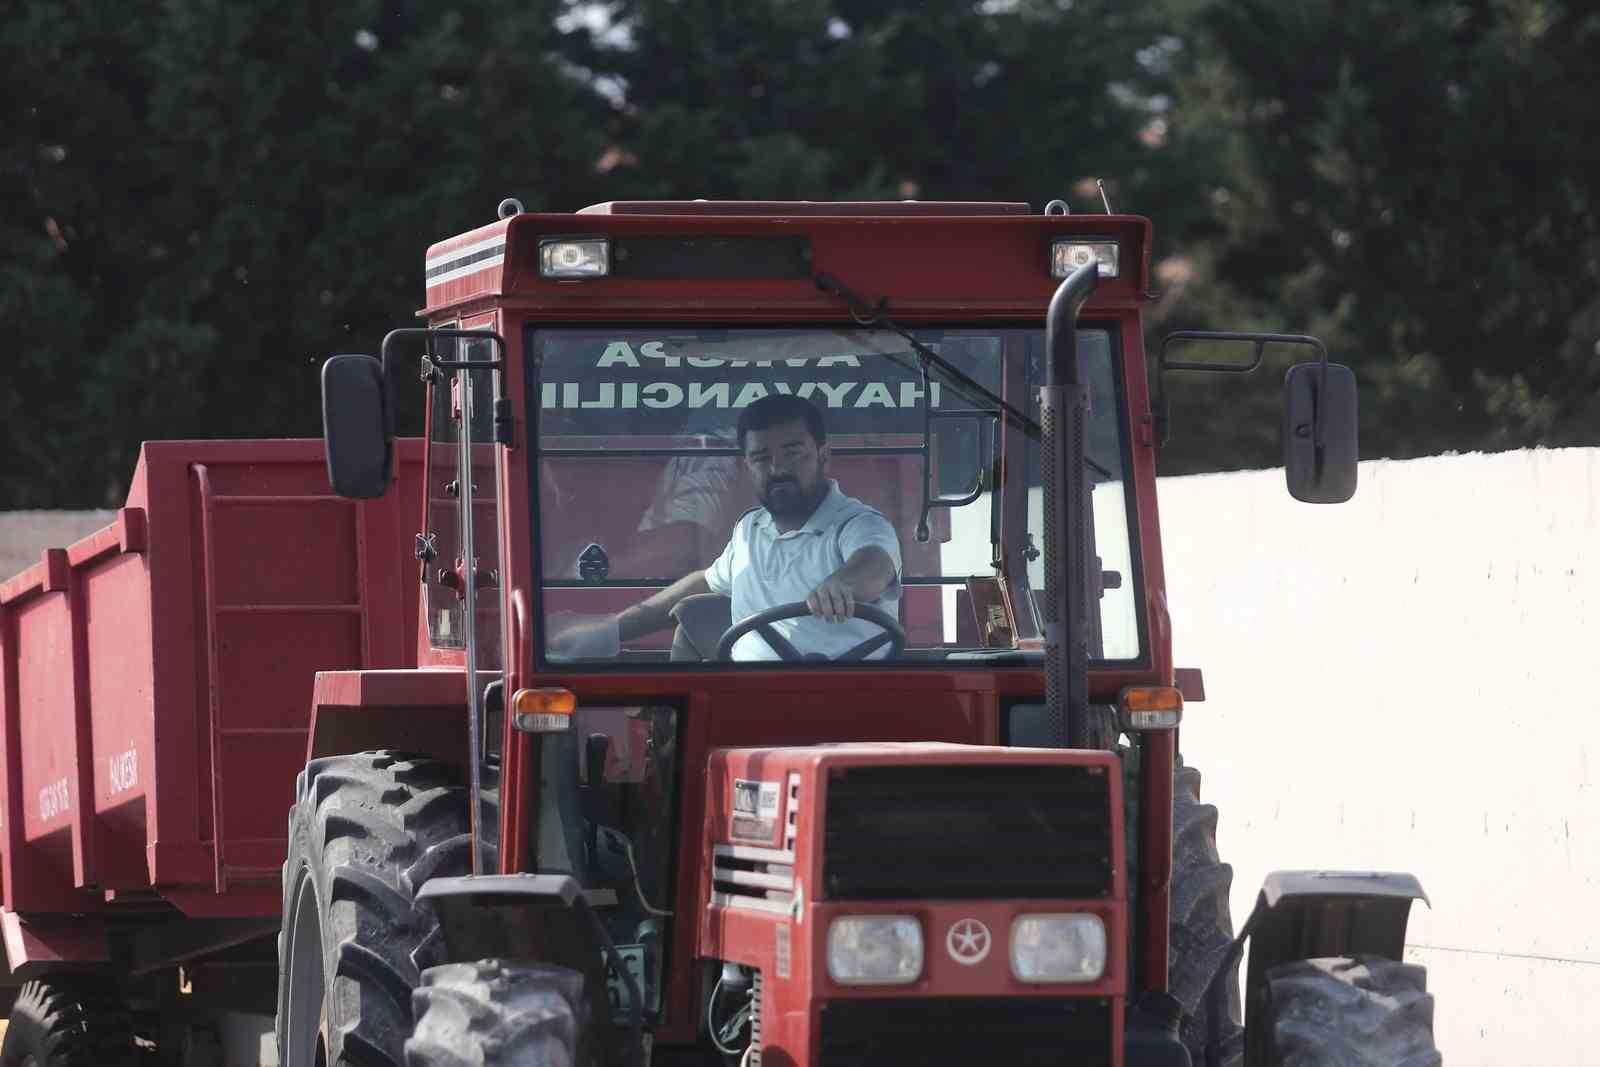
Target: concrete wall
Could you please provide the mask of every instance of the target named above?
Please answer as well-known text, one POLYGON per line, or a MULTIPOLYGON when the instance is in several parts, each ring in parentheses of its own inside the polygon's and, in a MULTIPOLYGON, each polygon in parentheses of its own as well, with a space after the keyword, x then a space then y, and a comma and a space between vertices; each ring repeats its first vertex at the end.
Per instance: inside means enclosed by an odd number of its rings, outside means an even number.
POLYGON ((1600 1064, 1600 781, 1600 448, 1363 463, 1356 499, 1339 507, 1302 506, 1287 496, 1281 471, 1166 479, 1159 488, 1177 664, 1204 668, 1208 701, 1187 709, 1181 748, 1205 774, 1204 798, 1220 807, 1220 848, 1235 870, 1233 910, 1237 922, 1247 914, 1264 875, 1275 868, 1340 867, 1413 871, 1433 901, 1413 908, 1407 958, 1428 966, 1439 1046, 1451 1067, 1600 1064))
POLYGON ((107 511, 0 511, 0 582, 38 562, 43 548, 64 547, 112 522, 116 512, 107 511))

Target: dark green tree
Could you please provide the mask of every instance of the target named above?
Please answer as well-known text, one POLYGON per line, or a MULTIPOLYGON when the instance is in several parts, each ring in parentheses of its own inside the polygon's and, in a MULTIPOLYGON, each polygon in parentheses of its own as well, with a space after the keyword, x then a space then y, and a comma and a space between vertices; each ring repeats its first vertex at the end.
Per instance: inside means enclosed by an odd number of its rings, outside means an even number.
POLYGON ((1150 98, 1160 89, 1148 58, 1164 46, 1159 9, 1095 0, 1067 5, 1036 0, 985 3, 896 0, 620 0, 595 36, 584 64, 618 88, 616 132, 620 178, 632 195, 653 197, 1006 199, 1028 201, 1038 210, 1051 198, 1068 199, 1076 210, 1103 210, 1092 179, 1104 175, 1115 208, 1156 213, 1171 187, 1139 134, 1155 114, 1150 98))
MULTIPOLYGON (((1327 0, 1287 5, 1254 0, 1210 4, 1199 13, 1174 120, 1180 137, 1219 147, 1227 170, 1210 192, 1219 233, 1190 249, 1202 276, 1173 310, 1172 323, 1214 318, 1215 307, 1231 305, 1264 326, 1318 330, 1357 371, 1364 388, 1363 454, 1405 457, 1444 450, 1594 443, 1600 435, 1600 262, 1595 179, 1600 163, 1590 130, 1600 123, 1600 103, 1589 87, 1600 64, 1600 14, 1576 2, 1327 0)), ((1233 466, 1271 463, 1276 439, 1234 440, 1226 450, 1233 466)), ((1207 467, 1197 443, 1173 449, 1181 468, 1207 467)))
POLYGON ((610 108, 584 79, 556 60, 558 3, 470 5, 454 10, 421 3, 269 4, 254 0, 123 5, 92 1, 80 6, 33 2, 0 25, 0 67, 11 114, 0 150, 0 326, 16 352, 0 412, 7 449, 19 459, 0 472, 0 507, 87 506, 119 502, 140 440, 160 437, 303 436, 318 433, 318 368, 334 350, 373 350, 385 330, 408 321, 421 302, 423 261, 430 242, 490 221, 500 197, 515 192, 533 209, 585 200, 610 108))

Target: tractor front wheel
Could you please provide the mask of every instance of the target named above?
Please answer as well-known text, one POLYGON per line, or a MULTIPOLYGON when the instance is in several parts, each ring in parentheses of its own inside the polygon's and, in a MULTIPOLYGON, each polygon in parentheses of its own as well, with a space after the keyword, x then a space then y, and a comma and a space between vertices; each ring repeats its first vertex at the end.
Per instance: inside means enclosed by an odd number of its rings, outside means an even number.
POLYGON ((577 1067, 584 1062, 581 1056, 587 1029, 588 1008, 584 976, 576 971, 551 965, 489 959, 471 963, 445 964, 428 969, 412 996, 416 1026, 405 1046, 406 1067, 521 1067, 577 1067))
POLYGON ((1433 997, 1427 993, 1425 968, 1376 957, 1304 959, 1268 969, 1264 1025, 1267 1029, 1268 1067, 1440 1067, 1442 1060, 1433 1038, 1433 997))

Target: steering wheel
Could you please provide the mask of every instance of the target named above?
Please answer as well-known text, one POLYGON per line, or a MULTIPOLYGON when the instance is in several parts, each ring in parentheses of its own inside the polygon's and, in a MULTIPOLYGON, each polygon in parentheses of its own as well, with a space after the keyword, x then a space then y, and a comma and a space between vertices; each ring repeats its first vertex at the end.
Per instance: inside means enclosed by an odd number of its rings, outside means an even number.
POLYGON ((770 625, 774 622, 811 615, 810 607, 802 601, 778 605, 751 615, 735 623, 724 632, 717 645, 716 658, 725 661, 730 659, 733 646, 742 637, 752 631, 757 632, 782 660, 790 662, 821 660, 860 661, 886 644, 890 645, 889 657, 897 656, 904 649, 907 638, 903 629, 895 618, 877 607, 858 603, 854 605, 853 616, 880 627, 883 632, 873 636, 832 658, 818 653, 802 653, 770 625))

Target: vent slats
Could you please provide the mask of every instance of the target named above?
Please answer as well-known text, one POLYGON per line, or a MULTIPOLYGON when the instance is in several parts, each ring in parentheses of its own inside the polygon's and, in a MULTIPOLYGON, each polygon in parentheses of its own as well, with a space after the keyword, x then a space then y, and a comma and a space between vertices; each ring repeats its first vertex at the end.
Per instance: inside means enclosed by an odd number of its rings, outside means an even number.
POLYGON ((1070 766, 898 766, 843 768, 829 776, 824 837, 824 888, 829 899, 1095 898, 1110 894, 1112 875, 1108 777, 1102 769, 1070 766))
POLYGON ((1111 1010, 1106 999, 1042 998, 880 998, 866 1000, 830 1002, 821 1008, 821 1062, 829 1067, 934 1067, 991 1063, 1046 1063, 1088 1067, 1108 1067, 1111 1061, 1111 1010))

